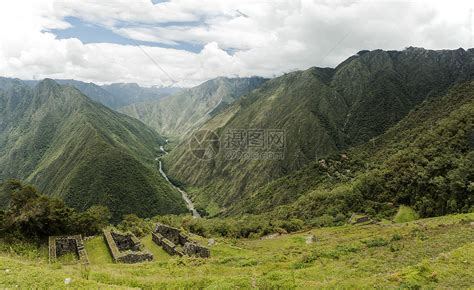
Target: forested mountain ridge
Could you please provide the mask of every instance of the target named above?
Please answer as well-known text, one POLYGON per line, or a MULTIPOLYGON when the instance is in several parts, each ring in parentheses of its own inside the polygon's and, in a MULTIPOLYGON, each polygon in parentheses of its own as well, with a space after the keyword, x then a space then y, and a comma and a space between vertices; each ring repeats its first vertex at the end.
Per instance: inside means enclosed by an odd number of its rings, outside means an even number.
POLYGON ((212 160, 198 160, 189 150, 189 145, 185 142, 166 157, 165 164, 171 176, 181 181, 196 192, 196 198, 204 204, 215 203, 220 207, 228 207, 244 196, 273 180, 302 168, 313 161, 364 143, 381 134, 399 121, 426 98, 441 96, 453 85, 473 79, 474 73, 474 50, 444 50, 436 51, 417 48, 409 48, 403 51, 362 51, 346 60, 334 69, 311 68, 305 71, 290 73, 271 80, 204 124, 201 128, 213 130, 222 138, 229 129, 282 129, 286 135, 286 144, 284 158, 277 160, 229 160, 222 149, 212 160))
POLYGON ((109 207, 115 221, 121 219, 123 214, 134 213, 143 216, 151 216, 161 213, 178 213, 187 211, 178 192, 163 179, 156 168, 155 158, 158 154, 160 145, 165 143, 163 138, 151 129, 137 120, 113 111, 102 105, 92 101, 72 86, 62 86, 49 79, 42 81, 32 88, 17 80, 2 79, 0 90, 0 175, 1 179, 16 178, 32 183, 45 193, 63 198, 67 204, 79 209, 85 209, 95 204, 105 205, 109 207))
POLYGON ((381 214, 390 217, 400 205, 407 205, 413 208, 423 217, 436 216, 461 212, 468 212, 473 209, 474 151, 474 80, 456 85, 443 96, 429 98, 415 108, 397 124, 378 137, 366 143, 349 149, 342 154, 336 154, 314 162, 300 170, 278 179, 256 190, 228 208, 225 215, 258 214, 268 212, 281 218, 298 217, 306 220, 317 219, 322 216, 326 216, 326 221, 351 212, 367 212, 373 215, 381 214))

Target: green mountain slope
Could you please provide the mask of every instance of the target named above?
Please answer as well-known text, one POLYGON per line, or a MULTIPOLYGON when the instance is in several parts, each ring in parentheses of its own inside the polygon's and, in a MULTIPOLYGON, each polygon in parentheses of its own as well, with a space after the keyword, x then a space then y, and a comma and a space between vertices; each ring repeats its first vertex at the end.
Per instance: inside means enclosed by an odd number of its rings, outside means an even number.
POLYGON ((104 106, 89 99, 73 87, 59 85, 51 80, 43 80, 33 90, 19 81, 4 81, 9 84, 0 86, 0 179, 16 178, 25 180, 37 186, 43 192, 63 198, 70 205, 79 209, 85 209, 95 204, 107 205, 113 214, 113 219, 117 220, 127 213, 135 213, 142 216, 151 216, 161 213, 178 213, 185 212, 186 208, 178 192, 168 185, 156 169, 156 157, 160 144, 164 144, 163 138, 137 120, 113 111, 104 106))
MULTIPOLYGON (((381 134, 400 120, 413 108, 428 97, 443 95, 452 85, 473 78, 474 70, 474 50, 434 51, 415 48, 410 48, 403 51, 381 51, 361 52, 342 63, 334 69, 313 68, 305 71, 292 73, 271 80, 204 124, 201 128, 215 131, 220 136, 222 144, 229 130, 240 129, 277 129, 284 130, 286 141, 283 157, 275 159, 263 158, 246 160, 229 158, 227 150, 222 150, 210 160, 198 160, 189 149, 189 143, 184 143, 167 156, 165 166, 172 177, 183 182, 196 192, 196 197, 203 204, 209 205, 211 201, 224 208, 229 207, 251 192, 279 177, 284 176, 304 167, 313 161, 363 143, 381 134)), ((246 152, 258 152, 244 148, 246 152)))
POLYGON ((226 78, 222 77, 208 81, 196 87, 184 90, 178 93, 156 101, 138 103, 120 109, 120 111, 130 116, 137 118, 153 128, 162 135, 167 136, 176 140, 182 138, 193 129, 199 126, 210 118, 210 116, 218 113, 241 96, 246 94, 259 86, 267 80, 258 77, 246 78, 226 78))
POLYGON ((315 162, 296 172, 278 179, 248 195, 229 208, 226 214, 260 214, 266 212, 272 212, 277 215, 297 217, 307 220, 326 215, 334 219, 337 214, 368 210, 372 215, 387 210, 389 215, 401 205, 409 205, 423 216, 430 216, 469 211, 474 208, 474 188, 472 182, 474 178, 474 81, 455 86, 445 96, 428 99, 414 109, 402 120, 383 134, 372 141, 350 149, 343 156, 337 155, 315 162))

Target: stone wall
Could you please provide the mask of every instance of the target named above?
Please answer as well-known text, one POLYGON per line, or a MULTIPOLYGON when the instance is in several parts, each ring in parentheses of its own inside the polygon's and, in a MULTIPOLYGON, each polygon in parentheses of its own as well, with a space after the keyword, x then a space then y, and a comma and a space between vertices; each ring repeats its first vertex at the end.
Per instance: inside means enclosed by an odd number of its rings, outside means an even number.
POLYGON ((169 226, 159 223, 157 223, 154 232, 159 233, 164 237, 175 244, 176 244, 180 243, 182 238, 183 238, 179 229, 169 226))
POLYGON ((158 245, 162 247, 165 251, 171 255, 185 256, 195 256, 199 257, 206 258, 210 257, 210 253, 209 249, 199 245, 184 234, 178 229, 173 227, 158 223, 155 228, 154 232, 152 234, 152 240, 158 245))
POLYGON ((177 248, 175 244, 166 238, 165 238, 159 233, 152 232, 152 239, 154 243, 162 247, 164 251, 166 251, 168 254, 173 255, 183 256, 184 254, 182 251, 177 248))
POLYGON ((79 261, 83 264, 89 264, 88 258, 83 242, 81 235, 74 235, 70 236, 49 236, 49 261, 53 262, 59 257, 66 254, 71 253, 75 254, 79 261))
POLYGON ((188 242, 184 245, 184 249, 183 250, 185 255, 190 256, 195 256, 203 258, 207 258, 210 257, 210 250, 195 243, 189 242, 188 242))
POLYGON ((136 263, 153 260, 153 255, 142 247, 140 240, 130 233, 121 233, 104 230, 103 233, 110 252, 115 263, 136 263))
POLYGON ((112 237, 119 250, 120 251, 124 251, 128 250, 135 251, 140 251, 142 247, 140 240, 133 235, 131 234, 120 234, 115 232, 111 232, 112 237))
POLYGON ((361 214, 359 214, 353 213, 348 222, 351 224, 355 225, 358 224, 371 222, 371 220, 367 215, 361 214))

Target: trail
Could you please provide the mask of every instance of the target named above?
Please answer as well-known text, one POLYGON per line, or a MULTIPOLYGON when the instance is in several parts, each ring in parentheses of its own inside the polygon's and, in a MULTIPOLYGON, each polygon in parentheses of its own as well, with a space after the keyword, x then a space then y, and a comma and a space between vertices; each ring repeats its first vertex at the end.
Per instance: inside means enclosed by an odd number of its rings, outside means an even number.
MULTIPOLYGON (((198 212, 195 208, 194 204, 193 203, 186 192, 180 188, 176 186, 171 182, 162 168, 162 162, 157 157, 159 164, 159 172, 170 185, 181 193, 182 197, 185 202, 188 209, 192 212, 193 218, 201 218, 200 214, 198 212)), ((161 146, 162 151, 166 154, 168 154, 161 146)))

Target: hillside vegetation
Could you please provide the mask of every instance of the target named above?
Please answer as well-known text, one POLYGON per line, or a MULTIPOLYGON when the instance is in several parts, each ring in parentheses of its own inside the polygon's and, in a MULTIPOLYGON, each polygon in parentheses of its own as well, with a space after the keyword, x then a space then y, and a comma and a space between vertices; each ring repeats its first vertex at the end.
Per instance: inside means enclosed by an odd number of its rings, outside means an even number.
POLYGON ((474 210, 473 189, 474 171, 473 134, 474 112, 474 81, 457 85, 443 97, 428 100, 420 105, 395 126, 374 140, 345 152, 346 159, 336 155, 328 157, 323 161, 315 162, 299 171, 276 180, 257 190, 229 208, 226 215, 247 213, 256 214, 271 212, 281 218, 296 217, 317 223, 323 215, 326 222, 335 221, 337 216, 342 214, 348 219, 348 213, 361 211, 376 215, 393 216, 399 205, 410 205, 423 217, 470 211, 474 210))
MULTIPOLYGON (((283 159, 229 159, 225 149, 209 160, 198 160, 189 149, 189 142, 184 142, 163 160, 170 177, 183 183, 194 196, 195 200, 213 214, 223 210, 230 213, 247 211, 243 209, 253 206, 258 213, 261 204, 268 208, 293 202, 302 194, 321 183, 322 179, 329 180, 322 185, 323 190, 334 180, 338 183, 342 180, 349 181, 372 166, 387 161, 386 167, 397 173, 395 166, 407 166, 409 156, 417 156, 427 143, 433 145, 435 152, 425 153, 448 157, 455 152, 463 156, 463 164, 452 164, 453 168, 468 166, 467 136, 471 107, 465 107, 437 125, 444 127, 431 136, 420 127, 412 132, 391 131, 396 145, 385 143, 387 151, 377 153, 367 149, 373 146, 382 146, 376 138, 404 119, 413 126, 419 126, 418 120, 413 119, 414 110, 425 100, 434 101, 446 94, 456 84, 467 82, 473 78, 473 50, 438 51, 410 48, 403 51, 363 51, 345 61, 334 69, 313 68, 272 79, 205 123, 201 128, 215 131, 224 140, 229 129, 284 129, 286 140, 283 159), (451 140, 447 127, 456 128, 461 125, 457 137, 460 144, 445 148, 444 154, 442 141, 432 142, 440 136, 451 140), (420 138, 419 143, 396 155, 397 151, 407 146, 414 138, 420 138), (319 168, 319 163, 323 158, 335 164, 327 169, 319 168), (328 172, 341 164, 346 173, 337 170, 338 177, 328 172), (339 154, 349 152, 349 161, 343 163, 339 154), (263 193, 269 187, 278 194, 263 193), (352 150, 361 145, 359 152, 366 151, 367 155, 352 150), (373 160, 372 153, 381 158, 373 160), (408 139, 405 134, 415 133, 408 139), (297 173, 304 169, 308 173, 297 173), (282 181, 274 181, 282 176, 282 181), (461 112, 463 117, 455 116, 461 112), (262 198, 253 199, 257 195, 262 198)), ((375 199, 396 190, 386 188, 363 193, 375 199)), ((457 100, 453 99, 445 102, 447 112, 452 112, 457 100)), ((470 101, 472 94, 471 88, 460 94, 464 101, 470 101)), ((443 114, 436 115, 433 107, 422 117, 428 120, 429 116, 447 116, 443 114)), ((411 204, 415 201, 402 198, 396 201, 411 204)), ((352 185, 345 189, 340 187, 339 194, 352 190, 352 185)), ((376 211, 385 211, 377 200, 376 211)), ((392 201, 384 198, 383 203, 392 201)), ((309 204, 306 199, 301 205, 309 204)), ((254 153, 259 150, 247 150, 254 153)), ((391 176, 384 175, 385 180, 391 176)), ((464 174, 463 181, 468 177, 464 174)))
MULTIPOLYGON (((217 244, 211 247, 211 259, 170 257, 152 242, 149 235, 143 238, 143 243, 154 255, 154 261, 138 264, 113 264, 103 238, 99 237, 87 240, 85 244, 91 264, 86 268, 70 262, 48 264, 45 247, 36 248, 28 244, 6 245, 0 242, 0 287, 42 288, 88 287, 117 288, 202 288, 208 289, 221 288, 338 288, 344 287, 357 288, 363 287, 390 288, 406 287, 411 288, 427 287, 432 288, 470 288, 474 283, 474 275, 472 271, 474 256, 474 214, 463 214, 400 224, 376 224, 323 228, 278 236, 269 236, 264 239, 238 239, 216 238, 217 244), (67 277, 71 279, 70 285, 63 283, 67 277)), ((194 237, 204 243, 203 239, 194 237)))
POLYGON ((14 178, 23 180, 38 187, 40 191, 63 199, 69 205, 82 211, 96 204, 107 206, 111 211, 115 221, 121 219, 124 214, 134 213, 143 217, 152 216, 161 213, 179 213, 186 212, 186 208, 178 192, 169 185, 158 172, 155 158, 158 154, 160 145, 165 143, 164 139, 154 131, 137 120, 113 111, 102 105, 92 101, 73 87, 59 85, 51 80, 44 80, 32 89, 20 81, 5 79, 0 87, 0 179, 14 178))
MULTIPOLYGON (((410 47, 403 51, 361 51, 334 68, 315 68, 294 72, 269 80, 258 78, 231 79, 219 78, 159 100, 128 106, 124 111, 158 129, 162 135, 138 120, 114 111, 90 99, 72 86, 62 86, 47 78, 32 88, 19 80, 0 78, 0 288, 197 288, 201 289, 254 288, 470 288, 474 282, 474 50, 434 51, 410 47), (157 222, 174 226, 211 251, 211 258, 171 257, 151 241, 151 232, 157 222), (134 264, 114 264, 101 233, 105 228, 134 233, 154 256, 154 261, 134 264), (79 264, 72 253, 52 263, 48 263, 47 237, 65 234, 83 234, 90 264, 79 264), (265 139, 260 148, 248 140, 231 140, 233 129, 258 138, 258 130, 284 133, 281 148, 265 139), (233 158, 231 153, 239 150, 251 154, 281 149, 279 157, 233 158), (200 215, 190 215, 178 188, 170 184, 168 180, 189 193, 200 215), (220 139, 219 145, 212 133, 210 145, 191 135, 198 130, 212 130, 220 139), (177 142, 168 147, 164 150, 168 137, 177 142), (229 149, 229 144, 243 146, 229 149)), ((137 89, 125 84, 109 87, 124 92, 137 89)))
POLYGON ((110 211, 105 206, 93 206, 82 212, 78 212, 71 208, 66 206, 62 200, 56 198, 52 198, 41 194, 32 186, 24 185, 20 182, 11 180, 1 185, 0 191, 0 197, 8 197, 9 201, 5 210, 0 210, 0 235, 3 242, 8 242, 13 245, 17 244, 20 241, 24 241, 41 244, 48 240, 49 236, 57 235, 72 234, 93 235, 101 233, 102 228, 108 226, 110 217, 110 211))

